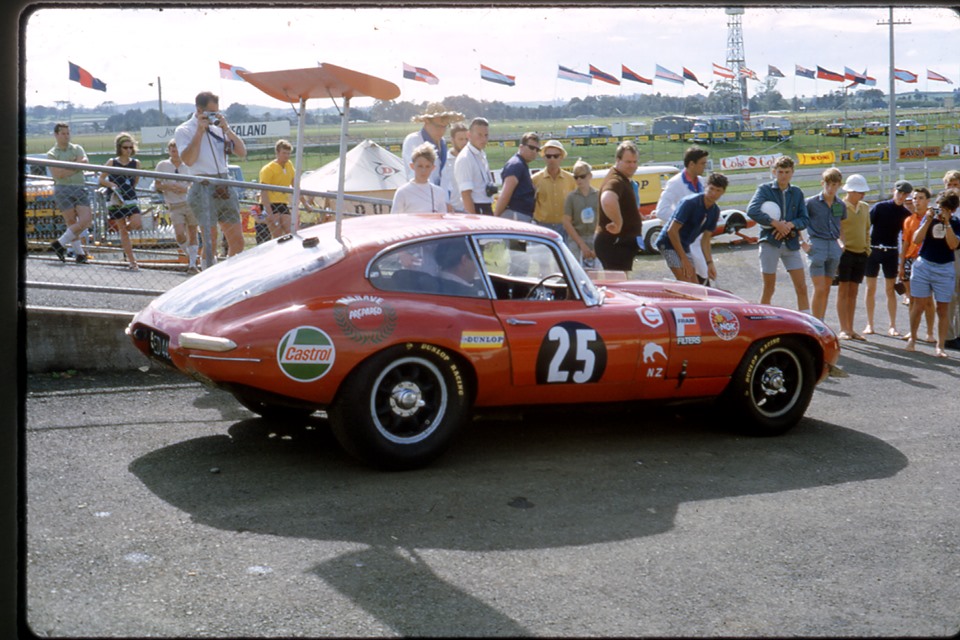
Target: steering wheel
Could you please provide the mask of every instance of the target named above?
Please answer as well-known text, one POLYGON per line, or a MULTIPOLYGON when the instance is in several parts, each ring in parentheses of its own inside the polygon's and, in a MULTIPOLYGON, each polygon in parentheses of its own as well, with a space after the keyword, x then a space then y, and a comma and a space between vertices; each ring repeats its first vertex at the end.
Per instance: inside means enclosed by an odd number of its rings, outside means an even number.
POLYGON ((543 285, 549 280, 558 278, 565 281, 565 276, 561 273, 552 273, 541 278, 533 288, 529 291, 525 297, 526 300, 539 299, 545 299, 542 293, 536 293, 543 290, 543 285))

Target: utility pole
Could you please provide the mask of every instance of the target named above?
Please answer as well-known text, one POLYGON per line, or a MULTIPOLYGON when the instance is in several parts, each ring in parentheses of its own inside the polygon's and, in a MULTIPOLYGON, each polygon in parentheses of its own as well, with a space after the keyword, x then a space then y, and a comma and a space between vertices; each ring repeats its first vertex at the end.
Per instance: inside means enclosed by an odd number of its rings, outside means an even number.
POLYGON ((894 26, 898 24, 907 25, 911 24, 910 20, 894 21, 893 13, 892 5, 889 9, 889 21, 878 21, 876 25, 889 25, 889 121, 888 134, 889 156, 889 167, 891 174, 891 180, 895 180, 894 173, 897 167, 896 128, 896 90, 895 81, 894 26))
MULTIPOLYGON (((163 125, 164 121, 163 114, 162 99, 162 95, 161 80, 159 76, 157 78, 158 100, 159 122, 160 125, 163 125)), ((147 85, 153 86, 152 81, 147 85)))

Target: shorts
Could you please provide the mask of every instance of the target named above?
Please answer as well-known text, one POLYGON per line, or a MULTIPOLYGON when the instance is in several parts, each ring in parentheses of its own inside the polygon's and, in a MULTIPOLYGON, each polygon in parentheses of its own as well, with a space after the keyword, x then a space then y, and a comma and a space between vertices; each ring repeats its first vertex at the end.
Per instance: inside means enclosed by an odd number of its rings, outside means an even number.
POLYGON ((474 208, 477 214, 486 215, 493 215, 493 207, 492 203, 488 202, 474 202, 474 208))
POLYGON ((844 251, 841 256, 838 267, 837 278, 840 282, 852 282, 858 284, 862 284, 868 257, 866 253, 856 253, 848 251, 844 251))
POLYGON ((141 213, 137 205, 129 205, 125 206, 116 206, 108 207, 108 218, 111 220, 120 220, 134 215, 138 215, 141 213))
POLYGON ((187 201, 193 210, 198 222, 201 227, 211 227, 218 222, 226 224, 240 223, 241 219, 239 209, 239 203, 236 189, 232 187, 226 188, 227 197, 222 199, 213 196, 217 185, 206 183, 194 182, 188 192, 187 201))
POLYGON ((841 256, 843 252, 837 240, 811 237, 811 251, 807 254, 809 265, 810 277, 825 277, 832 278, 836 275, 841 256))
POLYGON ((778 262, 782 261, 787 271, 792 271, 804 268, 803 258, 799 249, 793 250, 789 249, 784 243, 778 247, 769 242, 760 242, 759 257, 762 274, 776 274, 778 262))
POLYGON ((79 206, 90 207, 90 198, 88 188, 84 185, 54 185, 54 197, 57 208, 62 211, 67 211, 75 208, 79 206))
POLYGON ((545 222, 534 220, 534 224, 543 227, 551 229, 557 232, 566 241, 567 237, 567 233, 563 223, 555 223, 545 222))
POLYGON ((873 247, 867 261, 866 270, 866 277, 871 278, 877 278, 882 268, 884 278, 893 279, 897 277, 899 269, 899 251, 894 248, 890 249, 873 247))
POLYGON ((926 298, 932 296, 937 303, 948 304, 953 296, 956 280, 954 262, 940 263, 925 261, 920 256, 914 263, 911 284, 911 298, 926 298))
POLYGON ((594 241, 595 252, 604 269, 632 272, 634 259, 639 250, 635 236, 619 236, 603 231, 596 235, 594 241))
POLYGON ((913 265, 916 259, 917 258, 905 258, 904 261, 904 276, 903 281, 908 283, 911 279, 913 265))
POLYGON ((177 225, 198 226, 197 218, 187 201, 175 203, 169 203, 168 208, 172 224, 177 225))
POLYGON ((271 214, 276 215, 292 215, 288 205, 285 203, 270 203, 271 209, 271 214))
MULTIPOLYGON (((662 247, 664 248, 660 248, 660 252, 666 262, 668 267, 672 269, 682 269, 682 261, 679 254, 672 248, 662 247)), ((692 265, 693 259, 692 255, 689 251, 684 253, 692 265)))

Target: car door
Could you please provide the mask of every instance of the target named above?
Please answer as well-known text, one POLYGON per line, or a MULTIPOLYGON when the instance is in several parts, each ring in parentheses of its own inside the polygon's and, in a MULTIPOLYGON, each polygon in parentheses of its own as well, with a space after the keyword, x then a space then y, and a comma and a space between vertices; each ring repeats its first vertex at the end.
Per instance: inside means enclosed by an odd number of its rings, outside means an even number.
POLYGON ((570 254, 545 239, 530 237, 490 236, 478 240, 485 268, 495 294, 494 311, 502 325, 510 355, 512 389, 520 402, 537 403, 560 399, 564 401, 603 401, 619 395, 635 380, 638 355, 636 308, 620 305, 586 304, 572 279, 583 276, 583 271, 568 268, 567 260, 570 254))

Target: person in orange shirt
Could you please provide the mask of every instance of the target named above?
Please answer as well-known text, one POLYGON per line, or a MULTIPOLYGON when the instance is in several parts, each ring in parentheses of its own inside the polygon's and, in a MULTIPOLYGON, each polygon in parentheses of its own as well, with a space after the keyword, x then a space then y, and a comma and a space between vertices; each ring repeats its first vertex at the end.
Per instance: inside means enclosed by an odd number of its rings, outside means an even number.
MULTIPOLYGON (((921 245, 912 241, 928 210, 929 200, 933 194, 925 187, 916 187, 911 198, 907 203, 908 208, 912 210, 912 215, 903 222, 902 242, 898 278, 905 286, 904 304, 910 304, 910 280, 913 264, 919 253, 921 245)), ((927 329, 925 342, 931 343, 935 342, 933 330, 935 315, 935 308, 930 304, 924 311, 927 329)), ((908 333, 903 339, 910 340, 913 335, 908 333)))

